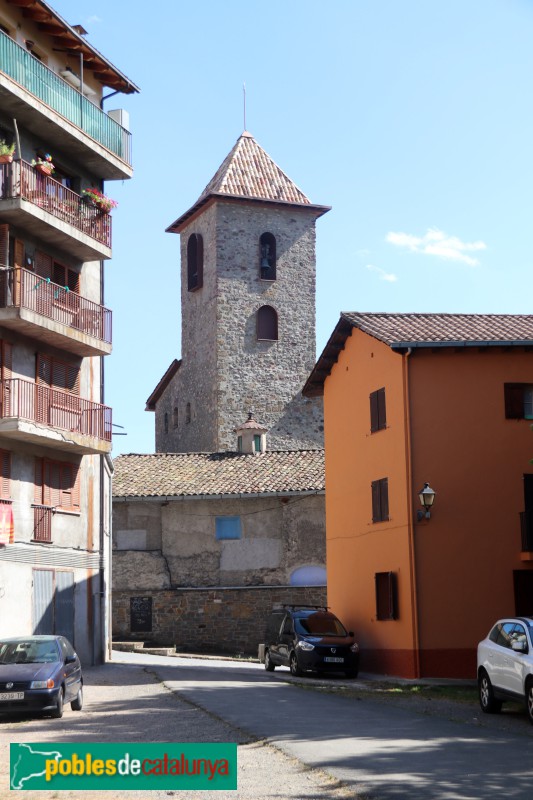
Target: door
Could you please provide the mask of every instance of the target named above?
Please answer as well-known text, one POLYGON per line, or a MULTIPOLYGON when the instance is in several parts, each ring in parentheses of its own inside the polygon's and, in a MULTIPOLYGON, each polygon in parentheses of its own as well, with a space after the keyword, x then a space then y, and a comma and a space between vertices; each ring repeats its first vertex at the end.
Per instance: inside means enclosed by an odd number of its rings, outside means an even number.
POLYGON ((515 614, 518 616, 533 616, 533 570, 515 570, 513 574, 515 605, 515 614))

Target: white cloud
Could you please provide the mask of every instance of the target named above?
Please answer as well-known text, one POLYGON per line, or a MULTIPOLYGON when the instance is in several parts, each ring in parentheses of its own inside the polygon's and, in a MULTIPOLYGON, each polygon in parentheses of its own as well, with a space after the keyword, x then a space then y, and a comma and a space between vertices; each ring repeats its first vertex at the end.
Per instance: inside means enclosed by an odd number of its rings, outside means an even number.
POLYGON ((374 272, 379 275, 380 280, 392 283, 397 281, 398 279, 396 275, 392 273, 388 273, 381 268, 374 265, 369 264, 365 267, 370 271, 374 272))
POLYGON ((479 260, 467 253, 485 250, 487 246, 483 241, 463 242, 457 237, 448 235, 437 229, 428 229, 425 235, 421 237, 399 232, 389 232, 386 237, 386 241, 398 247, 404 247, 414 252, 437 256, 442 259, 462 262, 474 267, 479 264, 479 260))
POLYGON ((93 15, 89 17, 86 20, 88 24, 97 23, 103 22, 102 21, 102 19, 96 15, 93 15))

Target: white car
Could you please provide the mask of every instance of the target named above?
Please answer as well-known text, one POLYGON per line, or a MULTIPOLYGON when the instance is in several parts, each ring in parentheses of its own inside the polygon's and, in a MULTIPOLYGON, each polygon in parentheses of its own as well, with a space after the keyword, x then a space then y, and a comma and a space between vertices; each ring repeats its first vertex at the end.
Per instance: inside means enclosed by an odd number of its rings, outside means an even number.
POLYGON ((478 644, 477 653, 477 670, 480 705, 485 713, 499 713, 504 700, 525 701, 530 721, 533 725, 533 617, 510 617, 499 620, 492 628, 487 637, 478 644))

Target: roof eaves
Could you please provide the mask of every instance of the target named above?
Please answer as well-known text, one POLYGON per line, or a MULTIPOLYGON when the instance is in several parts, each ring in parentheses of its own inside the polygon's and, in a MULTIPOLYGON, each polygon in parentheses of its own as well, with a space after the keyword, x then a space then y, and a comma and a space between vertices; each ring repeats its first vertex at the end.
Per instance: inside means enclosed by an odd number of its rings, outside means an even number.
POLYGON ((353 322, 342 314, 322 353, 317 361, 302 390, 303 396, 312 397, 322 396, 324 391, 324 383, 335 363, 337 362, 339 353, 344 349, 347 340, 355 326, 353 322))
POLYGON ((163 503, 176 501, 197 500, 224 500, 247 499, 258 499, 269 497, 308 496, 322 495, 326 492, 323 488, 315 489, 291 489, 275 491, 255 492, 246 493, 204 494, 159 495, 113 495, 113 501, 120 502, 156 502, 163 503))
POLYGON ((219 192, 214 192, 202 196, 197 200, 195 204, 166 228, 164 232, 175 233, 180 233, 187 223, 206 205, 213 202, 218 199, 230 202, 247 202, 289 207, 305 210, 315 211, 317 219, 318 218, 331 210, 331 206, 327 206, 309 203, 301 203, 242 195, 231 195, 219 192))
POLYGON ((147 400, 145 408, 146 411, 156 411, 156 404, 172 379, 180 368, 181 360, 174 359, 147 400))
POLYGON ((533 346, 533 340, 467 340, 451 340, 449 341, 397 341, 390 344, 391 349, 396 350, 402 350, 412 348, 442 348, 451 347, 455 348, 474 347, 516 347, 520 346, 529 347, 533 346))

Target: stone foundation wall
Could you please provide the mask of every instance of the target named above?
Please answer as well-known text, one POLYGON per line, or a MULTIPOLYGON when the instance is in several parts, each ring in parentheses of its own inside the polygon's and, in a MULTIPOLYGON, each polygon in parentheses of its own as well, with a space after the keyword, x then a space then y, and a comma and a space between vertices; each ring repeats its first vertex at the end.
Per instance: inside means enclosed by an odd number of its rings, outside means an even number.
POLYGON ((326 601, 326 587, 312 587, 209 588, 203 589, 181 589, 145 592, 143 596, 152 598, 152 630, 144 632, 132 634, 130 623, 130 598, 134 595, 130 592, 113 592, 113 638, 152 641, 162 645, 176 645, 178 651, 187 652, 257 655, 258 645, 264 641, 265 627, 268 616, 275 603, 324 605, 326 601))

